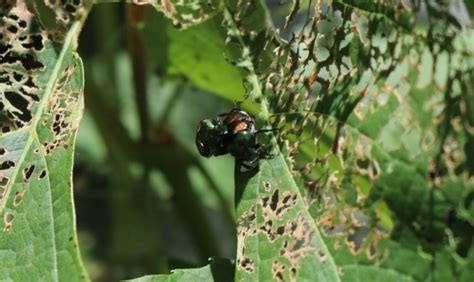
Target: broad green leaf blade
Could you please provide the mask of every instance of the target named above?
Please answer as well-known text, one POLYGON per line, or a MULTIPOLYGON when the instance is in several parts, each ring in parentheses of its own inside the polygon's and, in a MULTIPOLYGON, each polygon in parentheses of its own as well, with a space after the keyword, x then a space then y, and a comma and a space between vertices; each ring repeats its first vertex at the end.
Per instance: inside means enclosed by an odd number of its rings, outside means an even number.
POLYGON ((234 271, 234 263, 227 259, 213 258, 210 264, 200 268, 192 269, 181 269, 173 270, 171 274, 155 275, 151 275, 138 278, 126 281, 141 282, 147 282, 184 281, 182 282, 191 281, 205 281, 228 282, 233 281, 234 271))
POLYGON ((325 244, 313 219, 308 211, 301 194, 285 161, 283 155, 279 153, 274 159, 261 161, 259 171, 240 172, 236 163, 236 198, 238 202, 236 212, 238 220, 237 229, 238 239, 236 281, 294 281, 340 281, 338 271, 333 258, 325 244))
MULTIPOLYGON (((226 49, 225 43, 226 35, 221 23, 222 19, 220 15, 198 25, 182 30, 175 28, 170 21, 151 9, 149 9, 146 25, 141 31, 142 39, 147 49, 147 55, 150 59, 149 64, 152 69, 165 77, 184 78, 188 79, 193 85, 231 101, 237 101, 242 100, 245 90, 242 84, 244 74, 240 69, 227 61, 224 53, 226 49)), ((257 107, 249 102, 244 105, 249 106, 249 110, 256 112, 257 107)))
MULTIPOLYGON (((44 30, 35 31, 34 26, 38 21, 36 17, 28 11, 25 2, 19 1, 15 7, 2 4, 0 12, 3 16, 0 31, 5 52, 1 59, 1 70, 2 84, 0 84, 1 121, 0 150, 0 216, 0 280, 26 281, 31 280, 56 281, 78 281, 87 279, 87 275, 83 267, 78 248, 75 226, 75 218, 72 194, 72 171, 75 135, 83 112, 83 69, 81 60, 74 51, 83 19, 74 21, 72 15, 56 7, 51 6, 62 18, 61 24, 55 27, 54 36, 44 30), (63 29, 64 36, 59 35, 63 29)), ((78 7, 76 16, 83 15, 83 7, 78 7)))
MULTIPOLYGON (((465 209, 472 200, 472 174, 469 169, 472 133, 464 121, 471 115, 467 103, 473 70, 472 53, 456 25, 447 24, 446 9, 429 4, 430 17, 444 19, 430 22, 430 29, 440 31, 426 34, 413 32, 418 20, 410 6, 387 3, 366 5, 353 1, 320 1, 308 11, 300 10, 307 26, 300 26, 286 42, 279 39, 279 32, 267 32, 266 44, 257 49, 259 27, 246 26, 241 19, 242 13, 250 17, 253 11, 242 5, 235 11, 227 11, 226 20, 229 30, 229 41, 240 47, 240 66, 248 72, 246 84, 249 96, 261 104, 261 119, 279 130, 285 122, 289 126, 277 133, 283 153, 309 213, 322 234, 324 241, 338 268, 338 276, 345 281, 387 280, 394 279, 422 280, 431 279, 443 281, 469 277, 466 266, 471 264, 472 241, 465 236, 473 228, 465 209), (283 117, 288 112, 296 113, 299 117, 283 117)), ((255 268, 266 261, 249 259, 242 262, 255 268)), ((258 220, 257 208, 243 218, 258 220)), ((291 13, 296 15, 300 7, 295 4, 291 13)), ((256 188, 248 185, 245 189, 256 188)))

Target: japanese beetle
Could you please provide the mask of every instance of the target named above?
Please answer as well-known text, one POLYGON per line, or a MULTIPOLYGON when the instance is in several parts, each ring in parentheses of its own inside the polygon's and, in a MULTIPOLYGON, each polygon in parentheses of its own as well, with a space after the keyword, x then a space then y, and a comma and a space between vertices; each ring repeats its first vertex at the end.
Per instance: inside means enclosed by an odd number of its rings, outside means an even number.
POLYGON ((196 145, 200 154, 205 157, 216 156, 223 155, 229 153, 237 159, 242 167, 248 170, 252 170, 258 165, 258 161, 262 158, 267 158, 272 157, 268 149, 260 145, 257 141, 256 134, 269 130, 256 130, 254 118, 246 112, 234 107, 230 112, 221 114, 214 119, 205 119, 198 123, 196 138, 196 145))
POLYGON ((205 157, 216 156, 222 155, 227 153, 223 142, 223 138, 227 133, 227 128, 220 120, 216 119, 204 119, 198 123, 196 137, 195 142, 197 147, 200 154, 205 157))

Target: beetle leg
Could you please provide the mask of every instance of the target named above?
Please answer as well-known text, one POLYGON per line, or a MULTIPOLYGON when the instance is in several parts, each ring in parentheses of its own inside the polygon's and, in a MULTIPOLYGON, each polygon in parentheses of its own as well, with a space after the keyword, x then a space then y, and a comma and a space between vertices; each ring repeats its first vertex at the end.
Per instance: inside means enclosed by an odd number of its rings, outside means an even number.
POLYGON ((271 159, 275 156, 271 153, 271 146, 261 146, 261 145, 257 143, 255 148, 258 160, 259 159, 271 159))
POLYGON ((258 163, 252 162, 243 161, 241 162, 240 163, 240 168, 242 172, 250 171, 255 169, 257 167, 258 163))

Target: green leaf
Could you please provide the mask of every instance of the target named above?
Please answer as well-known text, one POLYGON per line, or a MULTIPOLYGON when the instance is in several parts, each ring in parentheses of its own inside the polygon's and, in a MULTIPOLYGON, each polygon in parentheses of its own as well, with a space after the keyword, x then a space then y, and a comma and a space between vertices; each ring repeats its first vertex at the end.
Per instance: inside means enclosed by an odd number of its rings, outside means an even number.
MULTIPOLYGON (((369 9, 366 5, 356 5, 349 1, 324 2, 315 4, 316 15, 306 18, 318 29, 304 28, 283 44, 274 33, 268 32, 266 50, 254 50, 248 39, 254 36, 240 21, 241 14, 253 12, 244 6, 239 11, 226 13, 230 41, 240 47, 241 67, 247 71, 248 95, 260 103, 263 122, 279 129, 277 136, 283 154, 276 157, 286 161, 295 184, 284 188, 299 191, 304 207, 308 212, 337 268, 334 279, 353 280, 425 280, 428 276, 440 281, 458 279, 470 261, 466 254, 472 249, 471 242, 464 234, 473 228, 464 217, 467 213, 459 207, 472 188, 472 176, 467 176, 465 144, 471 134, 461 123, 469 113, 458 106, 463 103, 459 89, 470 87, 460 77, 472 75, 472 53, 467 47, 459 47, 459 53, 451 48, 463 45, 463 36, 451 26, 447 35, 424 38, 407 28, 415 22, 408 5, 381 4, 369 9), (456 58, 462 57, 468 71, 459 67, 464 63, 450 63, 448 51, 456 58), (260 58, 271 59, 271 64, 260 65, 260 58), (453 46, 437 45, 453 41, 453 46), (465 185, 463 194, 458 186, 465 185), (449 264, 457 271, 446 269, 449 264), (288 117, 288 111, 297 114, 288 117)), ((287 262, 280 277, 275 270, 284 253, 276 252, 282 245, 261 248, 279 240, 272 229, 279 227, 272 218, 265 226, 264 203, 259 195, 262 191, 260 181, 267 181, 268 190, 284 185, 288 176, 277 169, 268 170, 267 163, 272 161, 261 161, 260 172, 240 178, 240 193, 238 197, 239 237, 237 278, 252 280, 272 277, 278 280, 296 279, 299 273, 287 262)), ((276 208, 281 195, 270 194, 262 197, 276 208)), ((429 11, 441 18, 439 11, 429 11)))
POLYGON ((310 214, 299 190, 283 156, 279 152, 276 157, 270 160, 262 160, 258 172, 239 172, 239 165, 236 164, 236 199, 238 203, 236 209, 236 215, 238 219, 237 228, 238 240, 236 281, 253 281, 257 279, 261 281, 288 281, 292 280, 339 281, 338 271, 333 258, 328 249, 313 219, 310 214))
POLYGON ((184 281, 215 281, 222 282, 233 281, 234 271, 234 263, 228 259, 212 258, 210 264, 200 268, 192 269, 179 269, 173 270, 171 274, 153 275, 146 276, 126 281, 141 282, 184 281))
MULTIPOLYGON (((160 73, 164 72, 167 76, 176 77, 182 76, 188 79, 196 86, 200 88, 223 97, 231 101, 242 100, 245 91, 243 87, 242 82, 244 76, 238 68, 230 64, 226 59, 224 55, 225 47, 225 31, 221 25, 222 20, 219 16, 200 24, 183 30, 179 30, 172 26, 169 21, 156 12, 150 11, 150 17, 145 28, 141 31, 142 37, 151 60, 151 67, 160 73)), ((253 109, 257 108, 253 105, 253 109)))
MULTIPOLYGON (((70 14, 61 14, 62 10, 54 10, 63 16, 64 24, 54 28, 65 29, 64 36, 56 38, 45 31, 33 32, 32 26, 37 25, 36 18, 26 9, 26 3, 20 1, 16 7, 0 6, 0 13, 9 16, 11 21, 0 22, 2 41, 11 59, 2 61, 0 75, 3 81, 0 85, 0 100, 2 107, 0 114, 1 125, 0 146, 0 280, 26 281, 31 280, 64 281, 78 281, 87 279, 87 275, 83 267, 78 248, 72 194, 72 171, 75 136, 83 111, 83 69, 81 60, 74 51, 83 19, 79 17, 76 21, 70 14), (23 44, 8 45, 16 41, 23 44), (17 26, 16 31, 10 26, 17 26)), ((82 7, 78 8, 76 16, 81 15, 82 7)))

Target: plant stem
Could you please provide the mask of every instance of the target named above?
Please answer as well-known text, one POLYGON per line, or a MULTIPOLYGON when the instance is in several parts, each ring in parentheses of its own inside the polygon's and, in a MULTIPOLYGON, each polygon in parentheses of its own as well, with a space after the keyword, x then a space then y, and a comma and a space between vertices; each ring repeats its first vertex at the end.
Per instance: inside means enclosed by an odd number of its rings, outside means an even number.
POLYGON ((251 94, 254 101, 259 102, 260 106, 260 116, 263 120, 268 121, 269 119, 269 112, 268 103, 266 99, 264 98, 261 85, 252 62, 251 52, 245 43, 240 35, 240 31, 232 15, 227 8, 224 8, 224 17, 231 29, 231 32, 236 35, 235 37, 239 42, 242 47, 242 58, 245 63, 245 68, 249 73, 247 77, 247 81, 252 85, 253 90, 251 94))

